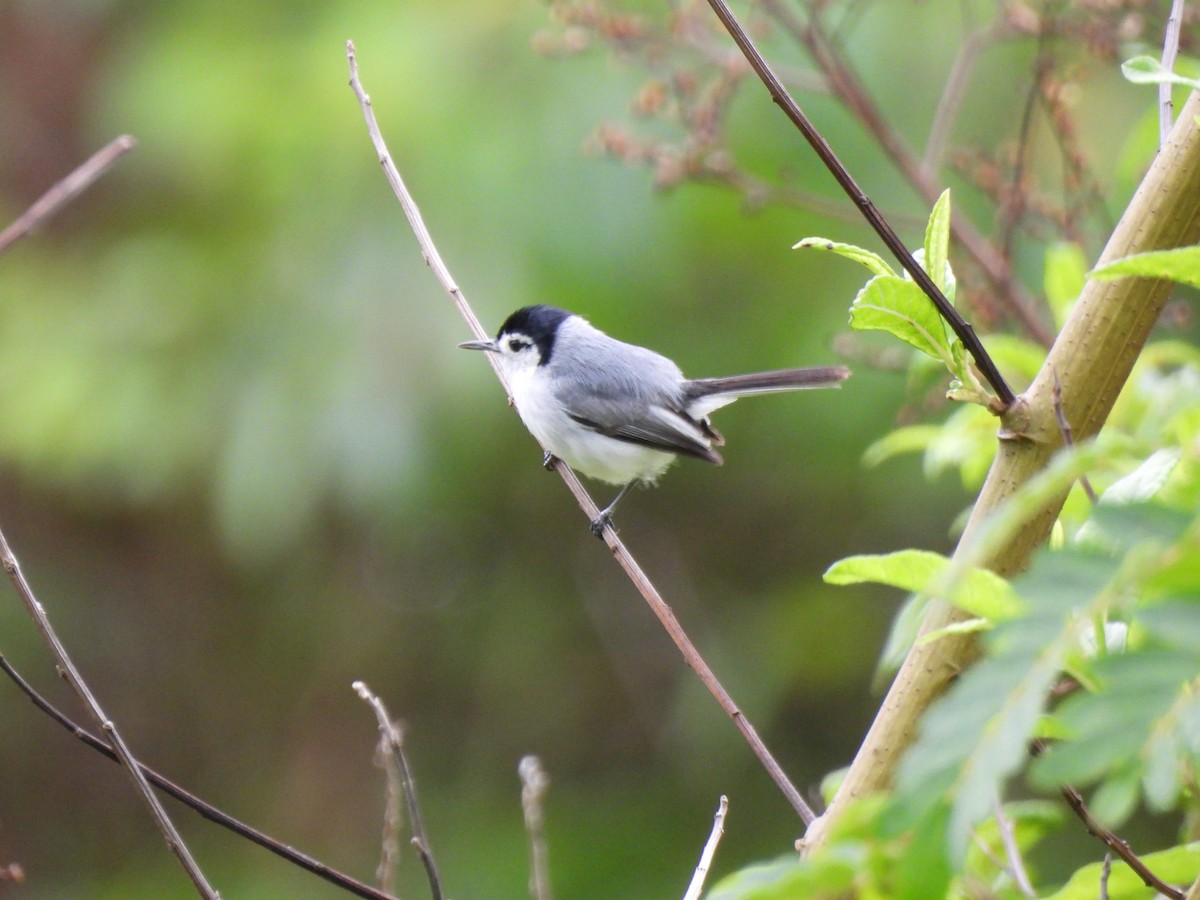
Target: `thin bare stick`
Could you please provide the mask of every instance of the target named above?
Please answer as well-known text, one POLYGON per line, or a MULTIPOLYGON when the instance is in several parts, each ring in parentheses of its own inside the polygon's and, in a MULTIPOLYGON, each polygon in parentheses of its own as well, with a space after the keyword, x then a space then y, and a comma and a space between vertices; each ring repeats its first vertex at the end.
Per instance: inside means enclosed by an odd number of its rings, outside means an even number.
MULTIPOLYGON (((726 691, 685 632, 672 611, 620 540, 610 525, 603 531, 603 537, 615 557, 668 633, 685 659, 723 709, 733 720, 772 779, 806 826, 815 818, 815 814, 788 778, 744 715, 726 691)), ((347 56, 350 72, 350 85, 359 101, 371 139, 385 173, 403 207, 416 236, 424 258, 431 267, 477 338, 484 339, 486 335, 462 293, 450 275, 434 245, 417 207, 396 169, 376 122, 370 100, 360 81, 353 42, 347 41, 347 56)), ((591 522, 600 514, 598 509, 571 468, 556 459, 555 468, 591 522)), ((489 359, 507 393, 507 385, 497 363, 489 359)))
POLYGON ((518 772, 522 785, 521 799, 526 829, 530 840, 531 858, 530 892, 533 900, 551 900, 547 844, 544 829, 543 800, 549 785, 549 780, 538 757, 529 754, 519 761, 518 772))
POLYGON ((1012 823, 1005 814, 998 794, 993 800, 993 809, 998 831, 1008 862, 1007 870, 1011 874, 1018 889, 1027 897, 1036 898, 1037 894, 1031 883, 1020 852, 1012 823))
POLYGON ((951 131, 965 98, 971 74, 983 50, 997 39, 998 35, 994 25, 968 33, 961 43, 946 79, 945 87, 936 107, 927 138, 924 154, 920 161, 921 172, 931 183, 935 180, 944 160, 946 148, 951 131))
POLYGON ((684 895, 683 900, 699 900, 707 874, 723 833, 723 828, 728 806, 727 796, 722 795, 719 799, 719 803, 710 835, 703 849, 700 860, 696 868, 692 879, 684 895))
MULTIPOLYGON (((1161 63, 1164 71, 1172 72, 1178 53, 1184 3, 1183 0, 1172 0, 1165 28, 1163 52, 1161 63)), ((1160 121, 1160 146, 1166 141, 1174 122, 1172 93, 1173 85, 1164 80, 1158 86, 1160 121)))
POLYGON ((386 785, 380 861, 375 878, 381 889, 390 893, 396 893, 396 880, 401 854, 400 838, 404 823, 403 819, 404 797, 403 776, 395 755, 390 752, 387 740, 382 735, 377 750, 377 763, 384 769, 386 785))
POLYGON ((1148 868, 1131 848, 1128 843, 1095 820, 1079 792, 1071 786, 1061 788, 1061 793, 1068 804, 1085 826, 1088 832, 1101 840, 1111 852, 1122 859, 1141 879, 1146 886, 1173 900, 1184 900, 1186 893, 1163 881, 1148 868))
POLYGON ((400 729, 390 718, 381 700, 361 681, 356 681, 351 685, 357 694, 371 706, 376 715, 382 740, 387 746, 387 751, 394 755, 398 764, 407 805, 409 819, 413 834, 411 842, 416 849, 425 868, 433 900, 442 900, 443 895, 440 884, 440 878, 425 834, 416 796, 415 785, 403 746, 403 739, 400 729))
POLYGON ((122 135, 111 141, 71 173, 53 186, 0 234, 0 253, 4 252, 11 244, 28 235, 52 217, 98 179, 120 158, 134 148, 136 141, 132 136, 122 135))
POLYGON ((211 887, 147 781, 140 765, 134 758, 114 723, 105 713, 69 657, 41 604, 37 600, 17 561, 2 531, 0 531, 0 559, 17 593, 36 625, 53 656, 60 673, 79 697, 90 714, 105 734, 108 742, 129 774, 137 791, 163 835, 169 848, 179 860, 200 895, 207 898, 219 898, 217 892, 211 887))
MULTIPOLYGON (((140 769, 150 783, 191 808, 204 818, 227 829, 340 888, 368 900, 396 900, 392 896, 354 879, 242 822, 203 800, 151 768, 139 763, 140 769)), ((0 668, 38 709, 87 746, 114 762, 120 761, 110 746, 65 715, 42 696, 0 654, 0 668)))
POLYGON ((1098 900, 1109 900, 1108 883, 1111 872, 1111 862, 1112 858, 1111 853, 1105 852, 1099 881, 1098 900))
MULTIPOLYGON (((1065 446, 1069 448, 1074 446, 1073 432, 1064 412, 1062 396, 1062 385, 1056 370, 1053 375, 1052 401, 1055 415, 1065 446)), ((1095 491, 1086 475, 1082 475, 1078 481, 1093 505, 1098 504, 1098 497, 1095 491)))
POLYGON ((772 98, 802 134, 817 155, 880 238, 931 301, 970 354, 981 374, 995 392, 999 408, 992 411, 1000 413, 1011 405, 1016 397, 971 326, 958 312, 915 259, 912 254, 838 158, 828 143, 803 112, 762 56, 724 0, 708 0, 709 4, 746 57, 767 88, 772 98))

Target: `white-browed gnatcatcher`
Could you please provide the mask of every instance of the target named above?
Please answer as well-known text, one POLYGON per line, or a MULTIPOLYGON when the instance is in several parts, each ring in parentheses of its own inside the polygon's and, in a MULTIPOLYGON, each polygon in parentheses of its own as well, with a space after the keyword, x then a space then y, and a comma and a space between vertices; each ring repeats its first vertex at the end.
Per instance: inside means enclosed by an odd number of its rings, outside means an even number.
POLYGON ((673 361, 648 349, 612 339, 579 316, 554 307, 538 305, 521 308, 506 319, 495 339, 460 343, 460 348, 487 351, 497 355, 522 421, 547 451, 547 466, 555 456, 589 477, 622 486, 617 496, 590 525, 599 538, 618 503, 635 483, 652 484, 680 454, 720 465, 723 457, 713 448, 725 442, 708 420, 709 413, 746 395, 837 386, 851 374, 845 366, 798 368, 718 378, 688 380, 673 361))

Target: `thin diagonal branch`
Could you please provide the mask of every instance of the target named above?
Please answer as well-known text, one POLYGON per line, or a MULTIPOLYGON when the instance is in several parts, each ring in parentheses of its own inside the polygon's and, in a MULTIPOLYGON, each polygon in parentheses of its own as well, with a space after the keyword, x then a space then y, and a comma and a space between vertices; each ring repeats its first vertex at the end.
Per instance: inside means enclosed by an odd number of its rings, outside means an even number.
POLYGON ((724 824, 728 807, 728 799, 723 794, 719 799, 719 806, 714 818, 713 826, 709 837, 702 851, 700 860, 694 872, 693 877, 684 895, 683 900, 699 900, 705 880, 724 830, 724 824))
MULTIPOLYGON (((994 412, 999 413, 1011 406, 1015 396, 970 324, 966 322, 924 270, 839 159, 827 142, 803 112, 762 56, 724 0, 708 0, 710 5, 763 82, 774 100, 805 138, 835 179, 884 243, 932 302, 971 355, 979 371, 995 393, 999 406, 994 412)), ((914 160, 915 171, 919 176, 919 167, 914 160)))
MULTIPOLYGON (((237 834, 338 887, 367 900, 396 900, 392 896, 354 879, 240 821, 193 794, 148 766, 139 763, 139 768, 149 782, 167 794, 191 808, 204 818, 237 834)), ((0 654, 0 668, 37 708, 87 746, 114 762, 120 762, 116 754, 107 743, 89 732, 55 707, 40 694, 0 654)))
POLYGON ((119 159, 135 147, 137 143, 132 136, 122 135, 111 141, 71 173, 53 186, 0 234, 0 254, 20 238, 28 235, 47 221, 96 181, 119 159))
POLYGON ((377 718, 383 749, 393 755, 399 769, 413 836, 411 842, 416 849, 425 868, 433 900, 442 900, 443 895, 440 883, 440 877, 427 840, 417 800, 414 780, 404 751, 402 734, 399 728, 389 716, 381 700, 361 681, 355 681, 352 686, 356 693, 371 706, 377 718))
POLYGON ((1152 872, 1125 841, 1095 820, 1080 794, 1074 787, 1066 786, 1061 792, 1068 805, 1083 823, 1089 833, 1101 840, 1111 853, 1119 857, 1134 871, 1147 887, 1151 887, 1160 894, 1174 900, 1183 900, 1186 896, 1184 892, 1165 882, 1152 872))
MULTIPOLYGON (((733 720, 776 785, 806 825, 816 817, 814 812, 787 777, 744 714, 731 698, 685 632, 675 615, 612 528, 608 526, 602 535, 617 561, 650 607, 687 662, 722 708, 733 720)), ((431 267, 477 338, 487 339, 483 329, 445 265, 435 247, 418 209, 394 164, 376 122, 370 100, 359 79, 354 46, 348 40, 347 49, 351 87, 359 101, 378 159, 412 226, 426 263, 431 267)), ((557 461, 556 469, 591 522, 599 515, 599 510, 569 466, 557 461)), ((497 363, 489 360, 507 393, 508 387, 497 363)))
MULTIPOLYGON (((874 103, 856 73, 839 51, 837 43, 826 36, 815 15, 805 25, 780 0, 759 0, 760 4, 786 28, 790 35, 805 46, 816 64, 824 73, 832 91, 868 131, 925 202, 933 205, 941 191, 923 161, 917 158, 874 103)), ((1034 301, 1016 279, 1008 259, 964 215, 952 214, 951 228, 954 238, 975 262, 996 291, 997 297, 1019 320, 1030 335, 1047 346, 1053 341, 1053 334, 1034 311, 1034 301)), ((774 97, 774 91, 767 78, 756 68, 774 97)), ((775 96, 776 101, 800 127, 781 100, 775 96)), ((842 185, 853 200, 855 195, 842 185)), ((895 252, 895 248, 884 238, 885 243, 895 252)), ((716 9, 714 0, 708 2, 716 9)))
MULTIPOLYGON (((1178 53, 1183 13, 1184 0, 1172 0, 1165 28, 1162 62, 1163 70, 1169 72, 1173 70, 1178 53)), ((1160 121, 1160 146, 1165 142, 1173 125, 1173 106, 1172 95, 1173 85, 1167 81, 1162 81, 1158 86, 1160 121)))

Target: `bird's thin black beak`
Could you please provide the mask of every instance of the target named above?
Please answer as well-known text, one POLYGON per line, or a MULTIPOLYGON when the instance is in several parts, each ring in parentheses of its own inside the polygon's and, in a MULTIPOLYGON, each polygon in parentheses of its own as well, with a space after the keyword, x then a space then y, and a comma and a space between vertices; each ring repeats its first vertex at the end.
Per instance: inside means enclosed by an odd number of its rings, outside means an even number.
POLYGON ((494 341, 490 340, 473 340, 460 343, 457 346, 462 349, 489 351, 495 351, 494 341))

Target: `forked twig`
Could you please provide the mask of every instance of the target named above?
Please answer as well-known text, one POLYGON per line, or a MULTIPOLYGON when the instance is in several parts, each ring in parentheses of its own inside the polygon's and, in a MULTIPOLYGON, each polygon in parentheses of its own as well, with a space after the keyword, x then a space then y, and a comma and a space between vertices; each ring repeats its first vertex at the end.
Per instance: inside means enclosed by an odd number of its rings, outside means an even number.
MULTIPOLYGON (((354 879, 238 820, 193 794, 148 766, 139 763, 139 768, 151 784, 188 806, 204 818, 219 825, 325 880, 366 900, 396 900, 392 896, 354 879)), ((0 668, 37 708, 87 746, 114 762, 119 762, 116 754, 107 743, 89 732, 55 707, 43 697, 0 654, 0 668)))
MULTIPOLYGON (((762 56, 724 0, 708 0, 709 4, 769 91, 773 100, 798 129, 820 159, 880 238, 931 301, 970 354, 980 372, 996 394, 1001 412, 1012 404, 1015 396, 970 324, 966 322, 920 265, 836 155, 828 143, 808 118, 762 56)), ((914 165, 915 171, 920 174, 920 165, 914 165)))
POLYGON ((16 241, 29 234, 52 217, 99 178, 120 158, 136 146, 136 140, 130 135, 122 135, 112 140, 67 176, 55 184, 0 234, 0 254, 16 241))
POLYGON ((1173 900, 1184 900, 1185 896, 1184 892, 1165 882, 1152 872, 1125 841, 1095 820, 1078 790, 1068 785, 1060 790, 1067 803, 1083 823, 1090 834, 1100 839, 1111 852, 1122 859, 1141 879, 1146 886, 1173 900))
POLYGON ((393 754, 399 767, 412 833, 411 843, 416 849, 425 868, 433 900, 442 900, 443 895, 440 883, 440 877, 425 834, 416 795, 414 780, 404 751, 402 735, 399 728, 389 716, 381 700, 361 681, 355 681, 352 686, 356 693, 371 706, 376 716, 385 752, 393 754))
POLYGON ((700 860, 696 868, 692 879, 684 895, 683 900, 699 900, 707 874, 723 833, 723 828, 728 806, 728 800, 726 796, 722 795, 719 800, 719 806, 714 818, 713 826, 709 837, 703 849, 700 860))
MULTIPOLYGON (((733 701, 685 632, 671 609, 639 566, 611 527, 604 531, 604 538, 617 561, 646 601, 685 659, 726 713, 731 717, 766 770, 806 826, 815 819, 815 814, 788 778, 740 709, 733 701)), ((378 160, 401 204, 416 236, 425 261, 432 269, 477 338, 486 339, 486 334, 442 260, 424 223, 417 207, 394 164, 375 119, 370 99, 360 82, 354 46, 350 40, 346 46, 350 75, 350 85, 359 101, 378 160)), ((555 468, 591 522, 600 514, 598 509, 570 467, 559 461, 555 468)), ((508 387, 496 361, 489 360, 506 391, 508 387)))
POLYGON ((533 900, 551 900, 548 855, 544 826, 543 799, 549 786, 549 780, 538 757, 530 755, 521 759, 517 770, 522 784, 521 799, 526 830, 530 839, 531 861, 530 891, 533 900))

